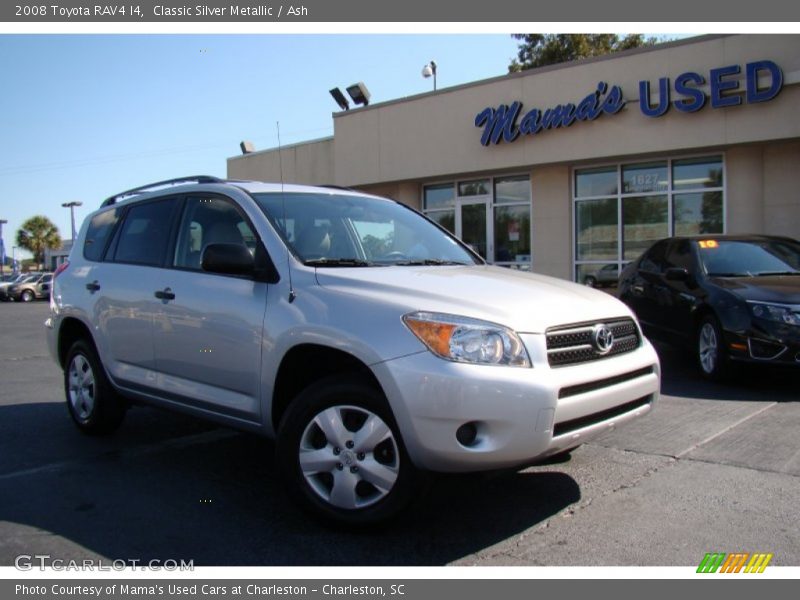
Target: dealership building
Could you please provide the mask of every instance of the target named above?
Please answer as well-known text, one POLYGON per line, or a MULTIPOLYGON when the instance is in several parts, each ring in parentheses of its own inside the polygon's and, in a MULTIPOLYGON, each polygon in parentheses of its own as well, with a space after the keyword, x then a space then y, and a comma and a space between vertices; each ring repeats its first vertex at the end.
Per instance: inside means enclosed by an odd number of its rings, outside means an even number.
POLYGON ((794 177, 800 174, 800 35, 730 35, 693 38, 576 62, 541 68, 334 113, 334 136, 229 158, 227 168, 229 178, 274 181, 286 182, 345 186, 392 198, 416 208, 463 239, 492 263, 582 281, 615 272, 655 240, 672 235, 727 233, 764 233, 800 237, 800 187, 794 177))

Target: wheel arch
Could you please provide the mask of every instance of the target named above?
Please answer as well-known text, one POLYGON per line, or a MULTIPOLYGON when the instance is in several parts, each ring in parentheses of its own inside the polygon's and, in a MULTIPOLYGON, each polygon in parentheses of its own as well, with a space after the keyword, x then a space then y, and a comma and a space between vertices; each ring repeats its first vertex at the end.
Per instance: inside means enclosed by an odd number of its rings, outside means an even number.
POLYGON ((301 343, 289 349, 283 357, 277 371, 273 388, 270 416, 272 428, 276 433, 281 420, 292 400, 302 391, 314 383, 332 375, 356 375, 386 396, 380 383, 368 365, 351 353, 325 345, 310 343, 301 343))
POLYGON ((57 355, 60 366, 64 368, 68 351, 75 341, 80 339, 84 339, 97 351, 96 345, 90 329, 84 322, 77 318, 73 317, 65 317, 62 321, 59 328, 57 342, 57 355))

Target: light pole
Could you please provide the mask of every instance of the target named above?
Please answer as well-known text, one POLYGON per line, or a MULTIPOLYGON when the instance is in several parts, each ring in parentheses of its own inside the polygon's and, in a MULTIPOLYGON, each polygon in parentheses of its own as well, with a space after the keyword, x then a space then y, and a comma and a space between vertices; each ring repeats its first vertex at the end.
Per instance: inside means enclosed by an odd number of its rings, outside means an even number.
POLYGON ((437 82, 436 78, 437 72, 437 66, 436 61, 432 60, 423 67, 422 74, 424 78, 428 78, 433 76, 433 90, 436 91, 437 87, 437 82))
POLYGON ((4 219, 0 219, 0 278, 2 278, 4 274, 5 253, 5 249, 3 236, 2 231, 3 225, 7 223, 8 221, 4 219))
POLYGON ((17 246, 12 246, 12 274, 16 275, 17 273, 17 267, 16 252, 17 246))
POLYGON ((73 202, 64 203, 60 206, 67 208, 70 208, 71 218, 71 227, 72 237, 71 237, 73 244, 76 236, 75 219, 74 211, 75 207, 82 206, 82 202, 78 201, 71 201, 73 202))

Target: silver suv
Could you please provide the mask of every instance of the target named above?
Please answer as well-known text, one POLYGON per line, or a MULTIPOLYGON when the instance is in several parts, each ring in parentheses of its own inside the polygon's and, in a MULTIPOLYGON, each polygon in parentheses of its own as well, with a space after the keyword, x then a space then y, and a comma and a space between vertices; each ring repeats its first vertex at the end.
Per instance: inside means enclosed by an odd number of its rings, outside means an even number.
POLYGON ((181 411, 275 438, 280 469, 291 494, 304 506, 331 519, 352 523, 372 523, 394 514, 413 498, 421 473, 483 470, 526 465, 573 449, 590 438, 649 411, 658 397, 660 370, 657 357, 628 307, 605 293, 565 281, 489 265, 463 243, 414 210, 395 201, 341 189, 224 180, 203 176, 152 184, 108 199, 83 224, 68 262, 56 272, 47 327, 51 353, 63 370, 68 410, 79 429, 90 434, 108 433, 119 426, 130 403, 143 403, 181 411))

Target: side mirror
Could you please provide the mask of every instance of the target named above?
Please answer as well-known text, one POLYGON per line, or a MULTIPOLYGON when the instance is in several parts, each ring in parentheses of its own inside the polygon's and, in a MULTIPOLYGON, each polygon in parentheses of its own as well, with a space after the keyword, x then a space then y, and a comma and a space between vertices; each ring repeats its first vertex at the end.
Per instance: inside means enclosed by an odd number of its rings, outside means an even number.
POLYGON ((205 246, 201 258, 201 266, 203 270, 208 272, 232 275, 253 275, 255 268, 255 261, 247 247, 241 244, 216 243, 205 246))
POLYGON ((689 274, 688 270, 684 268, 671 267, 666 270, 665 275, 666 280, 671 281, 681 281, 685 282, 689 280, 689 274))

